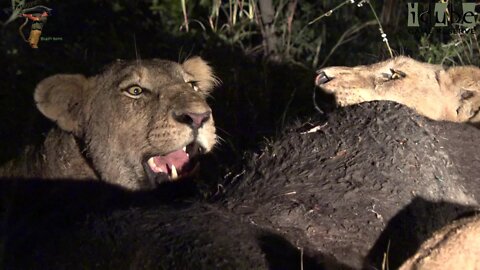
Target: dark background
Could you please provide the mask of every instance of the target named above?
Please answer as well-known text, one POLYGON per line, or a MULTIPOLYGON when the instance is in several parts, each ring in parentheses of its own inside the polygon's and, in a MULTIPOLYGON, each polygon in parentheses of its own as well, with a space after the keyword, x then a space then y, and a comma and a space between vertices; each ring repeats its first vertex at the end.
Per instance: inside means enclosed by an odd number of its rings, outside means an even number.
MULTIPOLYGON (((382 25, 395 55, 407 55, 423 61, 447 65, 466 64, 479 64, 479 44, 475 33, 463 33, 461 27, 452 23, 446 28, 431 27, 431 22, 422 22, 420 27, 407 27, 407 6, 404 0, 370 1, 379 19, 375 22, 375 16, 369 5, 346 4, 309 26, 309 22, 346 1, 249 0, 212 1, 185 1, 185 10, 181 9, 183 1, 137 1, 117 0, 109 1, 95 0, 77 1, 43 0, 34 3, 52 8, 53 12, 43 30, 42 37, 58 39, 40 41, 38 49, 31 49, 18 33, 23 18, 2 26, 0 33, 0 164, 13 157, 27 144, 38 143, 51 124, 36 111, 32 96, 36 84, 45 77, 58 73, 82 73, 94 76, 104 65, 116 59, 159 58, 180 61, 194 55, 200 55, 211 64, 222 83, 209 102, 212 106, 219 134, 224 140, 217 150, 225 165, 241 159, 245 150, 257 149, 265 137, 275 135, 295 118, 316 114, 313 98, 315 70, 323 66, 368 64, 391 57, 379 33, 378 22, 382 25)), ((11 1, 1 0, 0 5, 0 21, 5 22, 10 15, 11 1)), ((316 102, 325 111, 331 109, 329 97, 317 93, 316 102)), ((436 1, 420 1, 420 10, 427 10, 436 1)), ((461 11, 461 1, 451 1, 451 9, 461 11)), ((28 37, 30 23, 23 31, 28 37)))

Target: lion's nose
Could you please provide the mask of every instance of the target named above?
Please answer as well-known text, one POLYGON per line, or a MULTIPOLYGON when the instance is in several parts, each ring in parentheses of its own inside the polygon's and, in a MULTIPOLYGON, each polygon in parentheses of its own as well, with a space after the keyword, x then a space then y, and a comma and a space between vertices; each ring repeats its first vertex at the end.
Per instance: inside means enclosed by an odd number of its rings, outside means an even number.
POLYGON ((199 128, 206 122, 210 119, 211 111, 201 112, 203 113, 190 112, 187 111, 183 112, 174 112, 173 115, 175 120, 181 123, 187 124, 188 125, 194 129, 198 129, 199 128))

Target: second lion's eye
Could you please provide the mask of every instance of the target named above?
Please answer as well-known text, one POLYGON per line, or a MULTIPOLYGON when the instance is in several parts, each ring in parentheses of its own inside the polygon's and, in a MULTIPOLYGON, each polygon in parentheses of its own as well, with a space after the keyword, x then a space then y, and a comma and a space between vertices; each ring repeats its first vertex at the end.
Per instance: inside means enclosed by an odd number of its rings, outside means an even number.
POLYGON ((394 80, 406 77, 406 74, 403 72, 399 70, 390 69, 391 74, 390 74, 389 78, 390 80, 394 80))
POLYGON ((199 89, 198 85, 198 81, 188 81, 187 83, 195 90, 193 91, 198 91, 199 89))
POLYGON ((133 98, 139 98, 142 93, 143 93, 143 89, 139 86, 132 86, 125 90, 125 94, 130 97, 133 98))

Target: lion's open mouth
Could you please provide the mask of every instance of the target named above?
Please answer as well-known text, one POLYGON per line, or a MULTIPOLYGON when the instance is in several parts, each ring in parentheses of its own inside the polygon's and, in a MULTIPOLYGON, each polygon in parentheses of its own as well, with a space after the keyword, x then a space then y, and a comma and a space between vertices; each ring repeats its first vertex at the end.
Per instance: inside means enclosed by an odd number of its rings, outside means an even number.
POLYGON ((191 175, 196 170, 197 164, 195 157, 204 152, 204 148, 195 142, 187 145, 182 148, 164 155, 157 155, 148 157, 144 163, 144 167, 148 178, 152 181, 158 183, 166 181, 174 181, 191 175))

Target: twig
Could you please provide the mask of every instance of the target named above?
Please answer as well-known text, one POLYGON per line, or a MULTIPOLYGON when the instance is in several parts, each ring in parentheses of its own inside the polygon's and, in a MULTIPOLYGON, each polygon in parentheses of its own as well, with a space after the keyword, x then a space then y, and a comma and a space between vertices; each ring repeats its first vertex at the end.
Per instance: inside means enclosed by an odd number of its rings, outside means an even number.
POLYGON ((379 26, 379 30, 381 34, 381 36, 386 45, 389 52, 391 58, 393 58, 394 57, 393 52, 389 44, 389 42, 386 34, 384 31, 380 21, 374 8, 370 2, 370 1, 366 0, 368 1, 363 1, 359 3, 359 5, 366 2, 369 5, 372 12, 379 26))
POLYGON ((371 25, 376 24, 376 20, 371 20, 359 26, 354 26, 344 32, 335 45, 330 51, 320 66, 321 67, 323 67, 327 62, 336 49, 340 46, 348 42, 350 37, 364 28, 371 25))
POLYGON ((388 260, 390 245, 390 240, 389 240, 387 245, 387 249, 385 253, 384 252, 384 256, 382 262, 382 270, 389 270, 389 260, 388 260))
POLYGON ((304 264, 303 259, 304 255, 304 251, 303 247, 301 248, 300 249, 301 253, 300 256, 301 254, 300 269, 303 270, 304 270, 304 264))
POLYGON ((326 123, 322 125, 318 125, 304 132, 299 133, 302 135, 306 134, 313 133, 317 132, 328 125, 328 123, 326 123))
POLYGON ((189 25, 187 13, 186 6, 186 0, 181 0, 182 10, 184 18, 184 23, 186 31, 187 32, 189 32, 189 25))
POLYGON ((287 39, 287 43, 286 54, 289 55, 291 44, 292 26, 296 8, 298 1, 299 0, 292 0, 289 5, 288 10, 290 14, 288 15, 287 22, 287 34, 288 32, 287 39))
POLYGON ((317 90, 315 86, 313 89, 312 95, 312 99, 314 107, 317 111, 319 113, 322 115, 326 114, 325 113, 318 105, 316 101, 316 92, 317 90))
POLYGON ((474 31, 473 34, 473 39, 475 40, 474 44, 480 56, 480 49, 479 42, 477 36, 477 35, 474 31))
POLYGON ((332 9, 331 9, 325 13, 316 18, 308 23, 308 25, 310 25, 318 21, 324 17, 327 17, 332 15, 333 13, 334 12, 345 5, 349 3, 353 3, 355 2, 351 0, 347 0, 345 1, 332 9))
MULTIPOLYGON (((386 33, 385 33, 380 20, 373 6, 370 2, 369 0, 361 0, 356 6, 361 7, 364 3, 368 4, 375 18, 375 20, 378 24, 382 39, 385 43, 389 52, 391 58, 393 58, 394 57, 393 52, 389 44, 389 42, 386 33)), ((307 26, 312 24, 318 21, 324 17, 326 17, 330 16, 337 10, 345 5, 349 3, 354 4, 356 0, 346 0, 332 9, 316 18, 307 24, 307 26)), ((326 59, 328 59, 333 51, 342 43, 338 42, 337 43, 334 47, 330 52, 326 59)), ((339 41, 343 41, 345 37, 343 34, 339 41)), ((322 66, 327 62, 323 61, 322 66)), ((357 28, 360 29, 364 27, 362 27, 357 28)))

